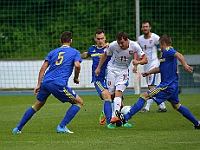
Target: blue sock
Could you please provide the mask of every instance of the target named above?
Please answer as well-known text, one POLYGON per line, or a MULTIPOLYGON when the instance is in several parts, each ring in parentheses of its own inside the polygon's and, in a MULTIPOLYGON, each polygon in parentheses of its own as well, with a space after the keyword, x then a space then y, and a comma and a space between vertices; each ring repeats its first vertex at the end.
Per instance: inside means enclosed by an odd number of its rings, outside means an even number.
POLYGON ((17 126, 17 128, 21 131, 23 127, 31 118, 35 113, 36 111, 31 107, 27 109, 22 118, 20 122, 17 126))
POLYGON ((196 126, 198 125, 198 121, 193 115, 188 108, 184 106, 180 106, 179 109, 176 110, 179 111, 184 117, 190 121, 196 126))
POLYGON ((80 109, 81 108, 77 105, 73 104, 67 111, 65 116, 60 124, 61 127, 65 127, 75 116, 80 109))
POLYGON ((125 117, 125 121, 127 121, 135 114, 141 109, 142 109, 146 101, 145 99, 144 101, 144 99, 140 97, 136 103, 132 106, 130 110, 124 117, 125 117))
POLYGON ((110 124, 110 120, 112 115, 111 102, 109 100, 105 100, 104 103, 104 111, 106 118, 107 125, 108 124, 110 124))

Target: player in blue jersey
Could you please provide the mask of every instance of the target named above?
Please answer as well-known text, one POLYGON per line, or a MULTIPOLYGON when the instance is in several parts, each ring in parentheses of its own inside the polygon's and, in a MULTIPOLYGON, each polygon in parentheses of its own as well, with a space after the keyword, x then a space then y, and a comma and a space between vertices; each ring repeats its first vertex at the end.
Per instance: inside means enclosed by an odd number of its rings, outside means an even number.
POLYGON ((47 55, 45 60, 40 70, 38 78, 38 84, 34 90, 34 94, 37 94, 36 99, 37 99, 34 105, 27 109, 18 125, 13 129, 12 133, 15 134, 21 133, 21 131, 24 126, 38 110, 40 110, 46 102, 48 97, 52 94, 52 95, 63 103, 68 102, 72 104, 70 108, 67 110, 66 114, 63 119, 57 127, 56 129, 57 133, 74 133, 68 129, 66 125, 70 123, 70 122, 75 116, 78 112, 83 104, 83 100, 68 86, 68 80, 72 73, 75 67, 74 74, 74 83, 79 84, 79 75, 81 67, 80 64, 82 60, 79 51, 71 47, 70 46, 72 42, 72 33, 68 31, 62 33, 60 40, 62 46, 53 50, 47 55))
POLYGON ((102 67, 102 69, 99 75, 100 76, 96 76, 94 71, 97 67, 98 66, 101 55, 104 53, 104 50, 107 44, 105 43, 106 39, 106 38, 104 30, 100 29, 97 29, 95 33, 95 35, 94 39, 96 43, 96 45, 92 45, 88 50, 89 51, 85 52, 81 55, 83 59, 90 57, 92 58, 92 81, 90 82, 94 83, 95 88, 102 100, 104 100, 104 106, 103 111, 100 117, 100 124, 104 124, 104 123, 106 119, 107 125, 107 127, 110 129, 114 129, 113 123, 112 125, 110 122, 112 115, 111 101, 112 102, 111 96, 108 90, 107 89, 106 81, 105 80, 107 64, 110 59, 110 57, 107 58, 102 67), (105 116, 104 114, 105 112, 105 116))
POLYGON ((147 99, 153 98, 156 103, 159 104, 167 100, 171 103, 172 107, 179 112, 187 119, 192 123, 193 123, 195 129, 200 129, 200 121, 197 120, 193 115, 188 108, 180 104, 180 101, 178 97, 178 78, 177 59, 180 61, 183 66, 185 70, 192 74, 194 68, 190 66, 186 63, 185 59, 182 54, 178 52, 171 46, 172 42, 171 38, 167 35, 162 35, 159 40, 160 46, 162 53, 162 55, 160 59, 160 66, 151 70, 147 72, 143 72, 142 74, 144 77, 150 75, 150 74, 159 73, 161 74, 161 80, 160 84, 155 87, 155 88, 141 94, 141 95, 137 102, 133 105, 128 113, 124 115, 120 111, 116 111, 116 117, 112 118, 111 122, 115 122, 119 120, 125 123, 143 107, 147 99))

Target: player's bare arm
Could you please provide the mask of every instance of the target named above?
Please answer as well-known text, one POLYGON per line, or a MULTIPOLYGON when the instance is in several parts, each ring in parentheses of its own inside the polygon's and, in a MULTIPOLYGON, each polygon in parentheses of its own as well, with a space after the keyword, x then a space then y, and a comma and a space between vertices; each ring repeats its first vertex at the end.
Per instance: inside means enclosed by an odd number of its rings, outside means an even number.
POLYGON ((45 73, 45 72, 49 65, 48 61, 45 60, 39 72, 38 81, 37 85, 34 90, 34 95, 36 95, 36 93, 40 90, 40 86, 45 73))
POLYGON ((79 84, 79 80, 78 77, 79 79, 79 74, 81 69, 80 62, 78 61, 77 60, 74 64, 75 68, 74 73, 74 83, 79 84))
POLYGON ((88 54, 89 53, 85 52, 81 54, 81 58, 84 59, 88 58, 88 54))
POLYGON ((136 65, 141 64, 141 65, 149 63, 148 62, 146 55, 144 55, 143 54, 142 59, 139 60, 135 59, 133 60, 133 64, 136 65))
POLYGON ((100 72, 101 67, 105 61, 107 57, 107 55, 106 50, 101 57, 99 62, 98 66, 95 71, 95 75, 98 76, 100 72))
POLYGON ((174 56, 178 58, 178 59, 181 63, 186 71, 190 72, 191 74, 193 71, 193 67, 189 66, 186 62, 186 61, 184 57, 181 53, 177 52, 176 52, 174 56))
POLYGON ((159 73, 160 71, 160 69, 159 68, 155 68, 147 72, 143 72, 141 73, 143 77, 147 76, 151 74, 159 73))

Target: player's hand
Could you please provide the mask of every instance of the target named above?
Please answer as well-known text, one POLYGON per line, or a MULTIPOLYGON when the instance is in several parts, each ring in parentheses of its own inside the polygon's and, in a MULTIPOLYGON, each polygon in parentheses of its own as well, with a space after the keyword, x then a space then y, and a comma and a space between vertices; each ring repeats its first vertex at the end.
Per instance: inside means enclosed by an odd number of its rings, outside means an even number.
POLYGON ((135 64, 133 68, 133 73, 137 73, 137 66, 135 64))
POLYGON ((80 80, 79 82, 79 79, 74 78, 74 83, 79 84, 80 80))
POLYGON ((136 65, 140 64, 140 61, 139 61, 135 59, 134 59, 132 63, 134 64, 132 65, 136 65))
POLYGON ((144 77, 148 76, 150 74, 147 72, 143 72, 140 74, 144 77))
POLYGON ((34 90, 34 94, 36 97, 36 95, 40 90, 40 85, 37 85, 34 90))
POLYGON ((95 75, 98 76, 100 72, 100 69, 97 67, 95 71, 95 75))
POLYGON ((183 66, 185 70, 189 72, 190 73, 194 72, 193 71, 193 67, 189 66, 190 65, 187 65, 183 66))

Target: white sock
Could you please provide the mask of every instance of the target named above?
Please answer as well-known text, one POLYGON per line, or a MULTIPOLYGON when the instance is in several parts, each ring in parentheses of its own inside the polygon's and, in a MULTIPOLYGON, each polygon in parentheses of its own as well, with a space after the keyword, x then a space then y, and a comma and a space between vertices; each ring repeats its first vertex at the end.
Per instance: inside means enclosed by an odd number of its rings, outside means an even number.
POLYGON ((149 111, 150 109, 151 104, 152 106, 153 100, 154 99, 150 99, 148 100, 147 101, 147 105, 146 103, 145 109, 149 111))
POLYGON ((162 109, 166 109, 165 103, 163 102, 158 106, 162 109))
POLYGON ((121 106, 121 98, 119 97, 115 97, 113 101, 113 106, 114 108, 112 114, 114 113, 114 115, 116 110, 120 110, 121 106))

